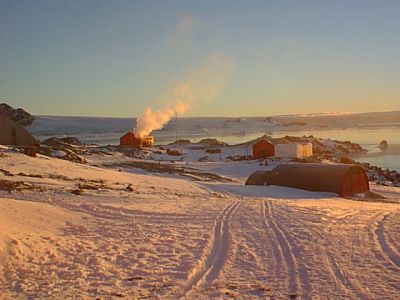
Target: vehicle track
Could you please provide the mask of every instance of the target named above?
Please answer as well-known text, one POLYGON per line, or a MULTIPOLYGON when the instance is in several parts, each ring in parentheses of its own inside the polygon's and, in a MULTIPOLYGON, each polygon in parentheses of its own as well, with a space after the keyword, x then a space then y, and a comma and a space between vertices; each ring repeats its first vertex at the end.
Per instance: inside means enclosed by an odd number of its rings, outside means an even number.
POLYGON ((376 238, 379 243, 382 253, 390 260, 392 264, 400 268, 400 256, 392 249, 390 244, 387 241, 385 237, 384 229, 384 225, 387 220, 387 219, 390 214, 386 214, 385 216, 378 221, 378 224, 376 228, 375 233, 376 238))
POLYGON ((272 230, 277 242, 278 246, 277 248, 280 254, 278 255, 283 258, 289 278, 288 287, 288 293, 292 295, 296 295, 300 294, 300 280, 298 269, 298 265, 291 246, 288 240, 287 234, 282 230, 278 224, 275 219, 273 210, 272 206, 268 200, 262 200, 262 212, 264 220, 264 224, 272 230))
MULTIPOLYGON (((326 256, 326 260, 331 271, 333 277, 339 288, 343 290, 346 294, 350 293, 357 297, 361 299, 365 299, 366 297, 364 291, 359 288, 356 283, 355 283, 347 276, 345 272, 336 258, 335 254, 331 251, 332 247, 326 247, 323 252, 326 256)), ((308 214, 314 214, 315 212, 310 209, 301 208, 297 210, 304 215, 302 218, 294 218, 293 214, 290 220, 293 225, 297 228, 308 228, 309 232, 318 238, 319 241, 323 241, 326 237, 314 226, 309 223, 305 223, 308 214)))
POLYGON ((275 259, 274 260, 274 272, 278 278, 279 277, 280 277, 282 270, 282 268, 286 268, 287 270, 287 266, 282 266, 284 259, 279 243, 277 242, 277 238, 271 224, 269 223, 272 221, 268 221, 267 217, 270 213, 270 211, 266 210, 270 208, 271 207, 265 205, 265 201, 261 201, 261 210, 262 220, 264 228, 267 232, 267 236, 270 236, 269 232, 272 232, 272 238, 269 239, 272 247, 272 251, 275 259))
POLYGON ((382 213, 377 214, 377 219, 374 224, 371 223, 368 227, 368 236, 371 243, 371 249, 377 259, 381 262, 384 267, 386 272, 385 272, 384 276, 390 276, 386 279, 386 283, 396 290, 400 292, 400 276, 398 275, 400 270, 400 258, 398 254, 394 252, 390 244, 385 237, 384 228, 390 213, 382 214, 382 213))
POLYGON ((200 267, 189 279, 183 287, 181 293, 175 298, 182 298, 188 295, 193 290, 198 287, 203 287, 212 283, 218 276, 228 256, 229 252, 230 243, 229 239, 230 235, 230 222, 241 201, 236 201, 229 204, 220 214, 215 221, 213 239, 209 255, 202 261, 200 267))

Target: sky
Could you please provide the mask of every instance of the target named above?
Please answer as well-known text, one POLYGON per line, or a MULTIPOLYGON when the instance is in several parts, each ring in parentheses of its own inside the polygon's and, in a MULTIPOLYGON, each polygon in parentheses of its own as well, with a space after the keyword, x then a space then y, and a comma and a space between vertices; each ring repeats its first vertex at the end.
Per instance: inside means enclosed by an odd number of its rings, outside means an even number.
POLYGON ((400 110, 400 1, 341 0, 331 1, 319 0, 231 1, 182 1, 84 0, 80 1, 38 0, 0 0, 0 102, 6 102, 15 107, 21 107, 36 115, 60 115, 126 117, 141 115, 147 106, 156 109, 167 107, 177 88, 187 83, 196 85, 196 95, 190 101, 190 108, 185 111, 185 116, 258 116, 299 113, 385 111, 400 110), (201 91, 212 90, 212 97, 201 91))

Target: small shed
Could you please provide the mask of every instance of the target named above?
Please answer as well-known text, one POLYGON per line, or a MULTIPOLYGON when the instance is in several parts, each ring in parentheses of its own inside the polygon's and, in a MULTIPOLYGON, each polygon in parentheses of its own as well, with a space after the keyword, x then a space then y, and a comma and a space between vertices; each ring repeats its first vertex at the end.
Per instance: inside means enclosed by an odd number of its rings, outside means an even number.
POLYGON ((139 148, 142 146, 142 142, 141 139, 132 132, 130 131, 122 136, 120 139, 120 146, 131 147, 135 148, 139 148))
POLYGON ((313 155, 313 150, 312 143, 288 143, 284 144, 276 144, 275 147, 275 156, 281 158, 297 158, 308 157, 313 155))
POLYGON ((35 139, 23 126, 18 123, 14 121, 8 116, 4 115, 0 115, 0 144, 7 145, 11 145, 29 147, 34 147, 38 145, 38 143, 35 139))
POLYGON ((152 147, 154 144, 154 138, 153 136, 149 136, 141 137, 131 131, 123 135, 120 139, 120 146, 136 148, 141 148, 142 146, 147 147, 152 147))
POLYGON ((275 155, 275 147, 270 141, 263 139, 258 141, 252 145, 253 158, 255 159, 259 159, 269 157, 271 157, 275 155))
POLYGON ((312 191, 332 192, 344 197, 350 196, 355 194, 369 191, 369 184, 367 175, 363 168, 357 165, 341 164, 280 164, 271 171, 257 171, 250 175, 246 182, 246 185, 273 185, 284 186, 312 191))

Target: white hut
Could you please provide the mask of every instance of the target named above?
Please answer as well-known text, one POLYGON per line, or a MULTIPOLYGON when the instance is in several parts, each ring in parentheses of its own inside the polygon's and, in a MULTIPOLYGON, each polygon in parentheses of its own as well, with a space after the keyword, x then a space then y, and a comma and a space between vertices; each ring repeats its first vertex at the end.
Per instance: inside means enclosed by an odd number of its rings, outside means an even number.
POLYGON ((284 158, 297 158, 308 157, 313 155, 313 152, 312 143, 289 143, 285 144, 276 144, 275 147, 275 157, 284 158))

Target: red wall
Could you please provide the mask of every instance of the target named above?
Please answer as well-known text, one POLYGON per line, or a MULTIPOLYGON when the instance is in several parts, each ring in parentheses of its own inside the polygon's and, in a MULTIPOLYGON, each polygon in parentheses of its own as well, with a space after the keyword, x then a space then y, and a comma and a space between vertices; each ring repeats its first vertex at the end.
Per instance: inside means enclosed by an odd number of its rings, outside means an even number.
POLYGON ((256 159, 264 158, 266 157, 270 157, 275 155, 275 149, 273 144, 265 140, 263 140, 258 142, 253 145, 253 158, 256 159))
POLYGON ((363 193, 369 191, 369 186, 368 177, 363 173, 358 173, 354 174, 349 174, 346 178, 343 184, 343 187, 341 196, 344 197, 353 195, 359 193, 363 193))
POLYGON ((133 147, 140 148, 141 146, 142 141, 138 138, 132 133, 128 133, 126 134, 120 138, 120 145, 123 146, 133 147))

